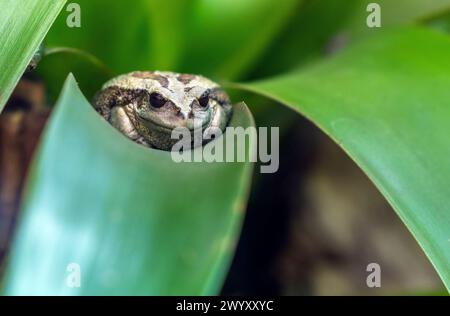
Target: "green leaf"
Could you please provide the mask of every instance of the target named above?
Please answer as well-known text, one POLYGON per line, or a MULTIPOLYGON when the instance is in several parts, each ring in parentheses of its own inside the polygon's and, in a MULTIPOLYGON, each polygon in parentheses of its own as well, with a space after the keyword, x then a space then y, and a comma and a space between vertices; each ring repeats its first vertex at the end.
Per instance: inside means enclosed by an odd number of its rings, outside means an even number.
MULTIPOLYGON (((150 149, 136 144, 119 133, 97 114, 86 100, 71 77, 67 82, 53 114, 33 166, 26 193, 24 206, 5 279, 5 293, 11 295, 35 294, 40 295, 152 295, 179 295, 218 294, 234 250, 245 208, 252 167, 251 162, 219 163, 174 163, 169 152, 150 149), (78 263, 81 269, 81 288, 66 287, 66 267, 71 263, 78 263)), ((234 113, 230 125, 246 127, 255 125, 250 113, 244 103, 234 106, 234 113)), ((246 146, 247 155, 253 155, 256 140, 251 137, 246 146)))
POLYGON ((0 3, 0 45, 1 49, 0 54, 0 113, 32 57, 64 4, 66 0, 2 0, 0 3))
POLYGON ((351 48, 334 58, 289 75, 253 83, 241 84, 241 88, 259 93, 282 102, 311 120, 340 145, 366 173, 390 203, 417 240, 437 270, 448 289, 450 288, 450 167, 449 163, 450 151, 450 88, 450 39, 445 35, 426 30, 412 28, 382 33, 351 48))

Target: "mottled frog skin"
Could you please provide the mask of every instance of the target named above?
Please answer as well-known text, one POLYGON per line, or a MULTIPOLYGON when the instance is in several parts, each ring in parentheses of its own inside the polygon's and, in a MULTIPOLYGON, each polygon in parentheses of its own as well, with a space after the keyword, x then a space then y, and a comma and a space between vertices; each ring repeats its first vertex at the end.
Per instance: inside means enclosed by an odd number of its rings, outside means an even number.
POLYGON ((158 71, 138 71, 119 76, 108 81, 97 94, 93 102, 95 108, 103 117, 122 133, 137 143, 150 147, 169 151, 178 140, 171 138, 171 132, 178 127, 183 127, 192 132, 196 129, 201 129, 203 133, 214 127, 224 131, 231 115, 232 107, 229 97, 218 84, 204 77, 197 75, 158 71))

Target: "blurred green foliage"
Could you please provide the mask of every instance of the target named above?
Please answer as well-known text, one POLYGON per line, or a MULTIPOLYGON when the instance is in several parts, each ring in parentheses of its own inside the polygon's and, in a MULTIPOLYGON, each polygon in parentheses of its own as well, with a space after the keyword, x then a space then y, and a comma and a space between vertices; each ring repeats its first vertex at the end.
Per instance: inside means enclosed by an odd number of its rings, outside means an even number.
POLYGON ((47 37, 47 45, 51 47, 58 46, 74 47, 90 52, 98 57, 117 73, 122 73, 140 69, 160 69, 200 73, 214 78, 235 79, 253 64, 262 52, 283 27, 298 8, 301 0, 283 0, 274 5, 272 0, 237 0, 219 1, 197 0, 174 0, 170 1, 156 0, 136 0, 131 7, 126 0, 106 1, 78 0, 82 10, 82 27, 70 29, 66 27, 66 15, 62 13, 47 37))

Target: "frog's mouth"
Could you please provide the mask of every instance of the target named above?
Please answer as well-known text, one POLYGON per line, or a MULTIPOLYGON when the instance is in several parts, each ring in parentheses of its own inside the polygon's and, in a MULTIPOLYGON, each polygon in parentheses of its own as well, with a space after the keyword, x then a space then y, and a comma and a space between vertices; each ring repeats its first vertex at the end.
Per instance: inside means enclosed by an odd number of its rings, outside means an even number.
POLYGON ((201 127, 197 125, 193 124, 186 124, 185 126, 179 125, 181 126, 173 126, 157 123, 153 121, 148 120, 141 118, 141 120, 142 124, 150 130, 155 130, 162 133, 171 134, 175 128, 182 128, 187 129, 191 132, 193 132, 196 130, 205 130, 208 126, 210 122, 209 120, 205 120, 202 124, 201 127))

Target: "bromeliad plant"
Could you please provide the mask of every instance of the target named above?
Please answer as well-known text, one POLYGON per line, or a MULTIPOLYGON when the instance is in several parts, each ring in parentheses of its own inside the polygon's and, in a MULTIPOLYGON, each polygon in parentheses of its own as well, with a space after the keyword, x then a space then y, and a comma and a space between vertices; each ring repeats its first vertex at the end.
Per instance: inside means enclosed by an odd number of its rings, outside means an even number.
MULTIPOLYGON (((84 96, 90 97, 111 74, 157 69, 200 74, 226 82, 228 87, 252 92, 277 101, 309 119, 340 145, 376 185, 412 233, 436 269, 445 285, 450 289, 450 167, 449 108, 450 92, 450 39, 444 31, 430 28, 432 18, 450 9, 450 1, 378 1, 382 9, 382 28, 368 29, 366 23, 368 0, 345 1, 283 0, 276 7, 271 0, 182 1, 138 0, 132 8, 125 1, 77 0, 82 10, 82 27, 71 29, 66 26, 66 14, 62 14, 48 31, 65 4, 65 0, 7 0, 0 3, 0 107, 4 105, 40 43, 46 37, 47 48, 67 47, 43 60, 38 70, 48 86, 50 99, 58 94, 64 77, 73 72, 66 80, 35 159, 28 181, 18 228, 3 282, 5 294, 187 294, 218 294, 232 256, 244 212, 252 169, 250 163, 207 163, 175 164, 167 152, 145 149, 123 138, 96 114, 84 96), (68 263, 77 263, 82 269, 82 287, 66 287, 64 277, 68 263), (329 55, 339 47, 330 44, 327 55, 322 50, 336 35, 346 43, 335 56, 329 55)), ((235 106, 231 125, 247 127, 256 124, 244 103, 235 106)), ((262 109, 254 105, 253 114, 270 116, 278 107, 262 109)), ((248 157, 254 153, 255 139, 246 144, 248 157)), ((441 17, 439 25, 446 25, 446 19, 441 17)))

